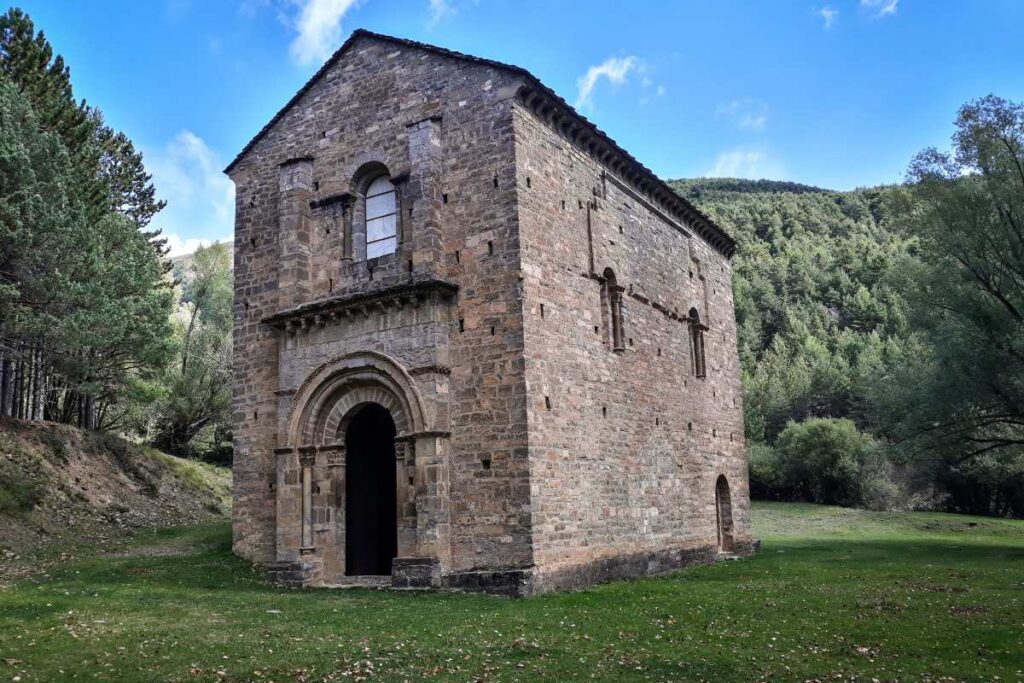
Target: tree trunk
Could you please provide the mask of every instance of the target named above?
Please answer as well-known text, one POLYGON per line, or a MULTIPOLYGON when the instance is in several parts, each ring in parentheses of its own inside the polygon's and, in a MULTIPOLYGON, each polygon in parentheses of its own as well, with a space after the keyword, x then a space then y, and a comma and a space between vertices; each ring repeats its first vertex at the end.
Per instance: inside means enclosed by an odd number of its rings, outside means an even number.
POLYGON ((12 382, 13 364, 11 360, 5 356, 0 361, 0 416, 7 417, 11 416, 12 390, 12 382))

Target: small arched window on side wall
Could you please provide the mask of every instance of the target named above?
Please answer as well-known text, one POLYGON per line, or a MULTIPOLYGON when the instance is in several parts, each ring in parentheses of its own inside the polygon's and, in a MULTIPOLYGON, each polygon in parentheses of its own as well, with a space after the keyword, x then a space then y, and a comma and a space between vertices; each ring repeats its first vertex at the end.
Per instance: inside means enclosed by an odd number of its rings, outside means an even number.
POLYGON ((704 336, 705 326, 701 324, 698 311, 692 307, 689 312, 691 339, 691 369, 694 375, 699 378, 706 378, 706 369, 704 336))
POLYGON ((611 268, 606 268, 603 274, 602 303, 605 309, 604 314, 607 318, 607 328, 609 332, 609 341, 614 351, 623 351, 625 347, 624 340, 625 340, 622 310, 622 290, 617 284, 616 276, 611 268))
POLYGON ((396 252, 397 247, 397 203, 395 187, 387 176, 381 175, 371 182, 366 191, 366 258, 370 259, 396 252))

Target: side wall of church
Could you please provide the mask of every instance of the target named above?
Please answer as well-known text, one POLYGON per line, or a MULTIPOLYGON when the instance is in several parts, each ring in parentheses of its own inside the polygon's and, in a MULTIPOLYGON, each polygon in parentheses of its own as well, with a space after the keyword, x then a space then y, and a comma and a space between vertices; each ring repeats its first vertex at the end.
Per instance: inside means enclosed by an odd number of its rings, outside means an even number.
POLYGON ((670 568, 697 557, 707 558, 717 545, 715 483, 720 474, 728 478, 737 540, 750 540, 749 501, 730 261, 698 237, 675 228, 629 187, 603 175, 604 168, 521 105, 514 110, 524 290, 524 314, 534 547, 538 590, 583 584, 613 576, 670 568), (622 292, 623 348, 615 351, 607 299, 602 293, 605 269, 611 269, 622 292), (695 377, 688 312, 697 309, 705 330, 706 378, 695 377))
POLYGON ((450 529, 446 572, 532 564, 526 440, 526 401, 511 99, 516 84, 504 73, 480 65, 362 38, 275 123, 231 172, 237 187, 234 416, 235 458, 234 548, 243 557, 265 562, 277 559, 277 534, 295 531, 276 528, 274 448, 284 443, 289 407, 309 374, 326 362, 357 351, 376 351, 393 358, 413 378, 424 403, 429 428, 445 435, 437 443, 443 466, 430 476, 443 478, 449 488, 443 504, 450 529), (353 190, 353 180, 367 166, 386 169, 397 187, 401 241, 396 253, 367 261, 357 253, 346 259, 338 197, 353 190), (449 302, 415 308, 399 302, 286 333, 260 323, 264 317, 313 301, 435 279, 457 284, 458 292, 449 302))

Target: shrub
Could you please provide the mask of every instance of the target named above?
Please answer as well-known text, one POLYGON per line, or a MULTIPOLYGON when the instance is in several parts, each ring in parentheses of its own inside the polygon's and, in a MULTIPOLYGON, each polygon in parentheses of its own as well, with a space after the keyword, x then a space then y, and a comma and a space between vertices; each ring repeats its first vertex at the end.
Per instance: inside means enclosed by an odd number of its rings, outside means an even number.
POLYGON ((14 514, 30 510, 42 500, 44 491, 41 484, 20 473, 0 473, 0 514, 14 514))
POLYGON ((897 472, 893 466, 882 454, 880 450, 873 448, 861 468, 861 504, 870 510, 889 511, 908 508, 910 503, 904 487, 897 479, 897 472))
POLYGON ((799 423, 790 422, 780 434, 775 446, 783 489, 789 498, 819 503, 853 506, 864 504, 863 473, 870 460, 878 457, 872 438, 858 431, 854 423, 849 419, 812 418, 799 423))
POLYGON ((749 484, 751 497, 756 499, 767 500, 785 498, 784 491, 784 483, 777 455, 770 445, 758 442, 751 442, 748 447, 749 484))

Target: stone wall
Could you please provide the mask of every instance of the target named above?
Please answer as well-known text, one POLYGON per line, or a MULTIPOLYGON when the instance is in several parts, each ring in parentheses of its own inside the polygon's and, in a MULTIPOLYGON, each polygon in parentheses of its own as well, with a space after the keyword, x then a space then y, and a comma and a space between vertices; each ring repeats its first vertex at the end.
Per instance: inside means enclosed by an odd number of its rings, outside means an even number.
MULTIPOLYGON (((616 576, 616 557, 624 566, 636 566, 639 557, 661 558, 648 571, 669 568, 672 550, 680 563, 702 557, 701 552, 718 548, 714 482, 724 473, 731 488, 737 547, 750 542, 748 485, 729 260, 642 198, 521 105, 514 111, 524 287, 531 491, 537 585, 543 591, 547 574, 555 586, 573 583, 571 567, 595 563, 607 565, 606 576, 616 576), (602 279, 610 267, 622 292, 623 350, 614 351, 602 279), (689 309, 696 308, 703 323, 707 365, 706 379, 693 375, 689 309)), ((595 579, 582 571, 583 582, 595 579)))
POLYGON ((715 489, 720 475, 728 480, 736 551, 750 549, 749 504, 729 260, 540 119, 519 99, 526 77, 523 72, 359 34, 339 59, 332 60, 229 170, 236 184, 235 475, 234 549, 286 583, 333 584, 344 576, 345 446, 339 439, 347 412, 364 401, 381 402, 395 419, 399 557, 394 564, 396 586, 428 585, 521 594, 576 586, 608 578, 656 572, 718 557, 715 489), (382 172, 396 187, 399 244, 395 253, 366 260, 363 191, 382 172), (703 334, 708 373, 698 378, 692 348, 697 319, 703 334), (613 319, 621 322, 621 338, 613 339, 613 319))
MULTIPOLYGON (((444 571, 531 565, 529 489, 526 474, 526 416, 511 114, 514 79, 501 71, 362 38, 294 103, 230 172, 237 188, 235 386, 235 550, 254 561, 294 561, 300 531, 275 520, 277 469, 273 449, 287 445, 288 413, 309 374, 330 361, 362 350, 383 353, 413 377, 430 429, 438 432, 437 466, 419 473, 414 498, 421 499, 426 478, 442 478, 446 525, 444 571), (367 261, 364 254, 346 252, 345 211, 363 176, 383 169, 391 176, 399 195, 402 241, 396 253, 367 261), (373 304, 342 317, 277 332, 259 321, 290 307, 434 280, 455 284, 458 297, 411 306, 408 302, 373 304)), ((297 456, 288 454, 281 485, 301 487, 297 456)), ((313 477, 321 477, 326 497, 333 476, 317 462, 313 477)), ((329 538, 337 529, 318 516, 318 538, 329 538)), ((351 203, 349 223, 359 230, 361 203, 351 203)), ((299 514, 293 503, 284 501, 285 518, 299 514)), ((290 501, 300 490, 279 497, 290 501)))

